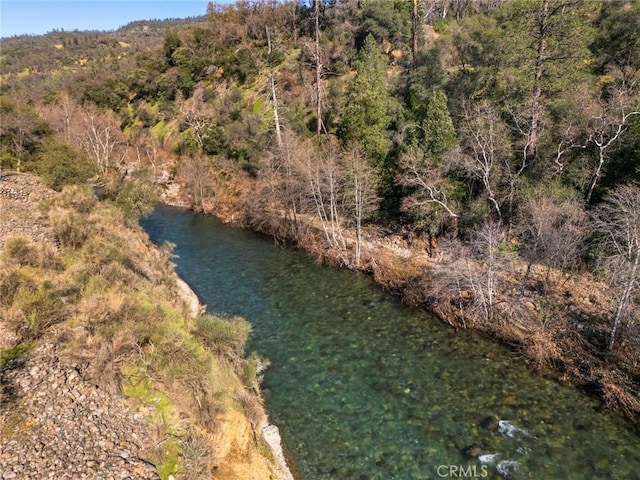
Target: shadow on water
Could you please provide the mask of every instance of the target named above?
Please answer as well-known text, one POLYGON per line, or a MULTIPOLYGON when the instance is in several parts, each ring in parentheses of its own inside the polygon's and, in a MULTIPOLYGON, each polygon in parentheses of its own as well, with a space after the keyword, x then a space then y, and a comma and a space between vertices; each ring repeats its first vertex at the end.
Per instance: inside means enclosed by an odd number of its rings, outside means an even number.
POLYGON ((263 383, 268 414, 279 427, 303 480, 337 479, 402 480, 461 477, 563 479, 640 479, 640 439, 622 419, 598 412, 598 402, 572 389, 532 374, 517 356, 471 332, 457 332, 421 311, 407 309, 362 274, 317 266, 303 254, 274 247, 268 239, 245 230, 226 227, 215 218, 161 205, 142 225, 155 243, 174 242, 178 272, 198 291, 212 313, 244 316, 254 327, 249 347, 271 362, 263 383))

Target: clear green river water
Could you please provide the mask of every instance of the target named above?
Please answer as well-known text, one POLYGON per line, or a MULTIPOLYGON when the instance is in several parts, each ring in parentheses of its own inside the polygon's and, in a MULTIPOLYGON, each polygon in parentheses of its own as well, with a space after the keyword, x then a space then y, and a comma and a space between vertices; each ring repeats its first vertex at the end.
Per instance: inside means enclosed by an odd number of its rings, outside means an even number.
POLYGON ((298 480, 414 480, 446 478, 573 479, 640 479, 640 437, 624 420, 600 411, 598 401, 581 392, 531 373, 519 356, 471 332, 458 332, 422 311, 406 308, 362 274, 319 266, 302 253, 276 247, 267 237, 224 225, 215 218, 161 205, 141 223, 155 243, 174 242, 178 273, 195 289, 211 313, 244 317, 254 326, 248 349, 271 361, 262 385, 270 420, 279 426, 290 462, 298 480), (480 457, 465 455, 466 447, 476 446, 480 457))

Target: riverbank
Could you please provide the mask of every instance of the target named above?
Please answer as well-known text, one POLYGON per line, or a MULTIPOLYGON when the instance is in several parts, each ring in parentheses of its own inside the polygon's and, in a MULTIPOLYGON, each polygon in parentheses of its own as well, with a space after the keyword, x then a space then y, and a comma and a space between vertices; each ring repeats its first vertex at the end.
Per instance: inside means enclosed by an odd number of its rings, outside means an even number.
POLYGON ((271 446, 274 427, 265 430, 267 422, 255 377, 245 372, 255 371, 253 363, 242 356, 249 325, 239 319, 230 321, 209 316, 199 317, 203 308, 190 288, 178 278, 170 262, 170 249, 155 247, 137 225, 127 223, 119 209, 99 202, 87 189, 72 187, 58 194, 46 188, 36 176, 6 173, 0 180, 0 382, 2 389, 0 417, 1 478, 67 478, 98 473, 112 478, 261 480, 265 479, 292 480, 279 450, 271 446))
POLYGON ((254 326, 248 348, 270 362, 262 383, 268 413, 282 429, 282 435, 300 478, 318 479, 385 478, 419 479, 435 477, 438 464, 480 465, 478 458, 469 458, 472 444, 480 453, 500 453, 500 461, 517 461, 521 466, 517 475, 567 479, 606 478, 638 469, 640 438, 623 418, 598 411, 598 401, 570 387, 529 372, 520 356, 471 331, 455 331, 426 312, 404 306, 363 274, 320 265, 303 252, 277 246, 265 235, 223 224, 218 218, 160 204, 141 224, 155 243, 174 242, 177 268, 190 281, 205 303, 224 316, 243 316, 254 326), (518 443, 485 425, 488 417, 510 422, 538 439, 520 452, 518 443), (608 467, 599 462, 608 458, 608 467))
MULTIPOLYGON (((615 411, 625 416, 640 430, 640 331, 630 331, 625 340, 612 353, 607 350, 615 293, 605 284, 585 272, 568 276, 542 267, 533 269, 524 288, 522 279, 527 266, 514 255, 508 256, 508 262, 492 273, 495 279, 491 312, 478 307, 477 298, 488 275, 487 265, 472 258, 462 245, 454 241, 432 245, 408 233, 384 231, 372 226, 363 228, 362 256, 359 265, 355 261, 355 234, 344 229, 340 232, 344 241, 344 249, 338 249, 328 244, 323 230, 314 218, 297 215, 294 221, 279 212, 269 210, 251 201, 250 182, 237 182, 215 197, 216 201, 205 205, 205 212, 215 215, 228 222, 268 234, 278 242, 289 243, 311 254, 321 262, 362 271, 393 293, 400 296, 406 304, 425 308, 456 329, 472 329, 505 345, 523 356, 532 369, 543 375, 574 386, 601 399, 603 408, 615 411), (474 282, 478 285, 479 291, 468 287, 474 282)), ((169 202, 183 207, 188 203, 175 188, 169 202)))

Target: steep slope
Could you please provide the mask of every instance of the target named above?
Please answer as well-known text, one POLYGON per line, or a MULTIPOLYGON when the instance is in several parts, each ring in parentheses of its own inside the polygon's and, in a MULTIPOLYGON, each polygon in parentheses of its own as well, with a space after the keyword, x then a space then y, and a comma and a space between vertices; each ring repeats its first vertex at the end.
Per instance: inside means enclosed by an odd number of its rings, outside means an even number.
POLYGON ((143 478, 204 478, 249 479, 290 478, 285 466, 278 463, 279 451, 273 452, 262 431, 267 424, 258 389, 259 359, 243 360, 243 345, 251 328, 242 319, 193 318, 192 296, 171 269, 169 249, 155 249, 138 226, 125 223, 122 213, 112 206, 99 203, 90 191, 81 187, 66 188, 60 195, 45 188, 37 178, 16 173, 0 177, 0 247, 2 251, 0 281, 0 382, 2 396, 0 400, 0 478, 143 478))

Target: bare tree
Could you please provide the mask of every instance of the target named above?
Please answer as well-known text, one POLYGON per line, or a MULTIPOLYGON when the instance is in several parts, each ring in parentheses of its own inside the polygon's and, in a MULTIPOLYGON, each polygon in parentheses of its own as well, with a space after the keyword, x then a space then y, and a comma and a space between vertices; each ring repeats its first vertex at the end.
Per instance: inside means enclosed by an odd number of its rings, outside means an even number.
MULTIPOLYGON (((272 68, 269 75, 270 79, 271 93, 272 104, 273 110, 273 115, 275 128, 276 140, 278 148, 282 148, 283 144, 282 133, 280 118, 278 107, 276 88, 275 72, 273 68, 272 68)), ((269 26, 265 27, 267 36, 268 44, 268 56, 271 57, 272 51, 271 39, 271 35, 268 27, 269 26)))
POLYGON ((191 98, 187 101, 178 100, 179 110, 183 117, 184 124, 191 128, 194 133, 194 137, 200 152, 204 151, 204 146, 206 130, 211 124, 211 119, 204 101, 202 97, 203 93, 201 90, 196 90, 191 98))
POLYGON ((344 184, 344 173, 339 160, 338 147, 332 142, 327 141, 321 145, 317 157, 309 154, 304 156, 302 169, 307 187, 306 191, 311 203, 312 209, 317 216, 327 243, 331 248, 344 252, 346 248, 346 243, 342 229, 342 203, 344 184))
POLYGON ((255 194, 249 199, 252 203, 250 213, 252 217, 251 222, 259 228, 272 234, 276 240, 283 239, 289 239, 300 240, 300 228, 299 215, 304 213, 307 179, 303 161, 308 155, 310 139, 306 142, 297 137, 295 133, 285 128, 282 132, 282 146, 274 148, 271 154, 264 154, 259 158, 261 162, 255 194))
POLYGON ((554 161, 557 167, 557 173, 562 174, 565 169, 565 162, 562 158, 570 152, 576 150, 585 150, 589 141, 583 138, 583 130, 578 123, 570 119, 563 129, 557 140, 556 155, 554 161))
POLYGON ((362 247, 363 243, 362 236, 362 224, 364 219, 369 215, 374 212, 377 207, 378 200, 376 193, 375 171, 368 160, 364 151, 360 145, 354 145, 351 149, 343 154, 343 164, 344 162, 347 177, 346 182, 346 197, 347 210, 354 224, 355 230, 355 266, 359 267, 361 263, 362 247))
POLYGON ((418 47, 419 49, 418 41, 419 31, 422 27, 422 23, 419 17, 419 11, 418 0, 412 0, 412 61, 415 63, 417 59, 418 47))
POLYGON ((81 114, 79 106, 66 91, 61 93, 57 102, 45 105, 39 107, 39 114, 48 121, 56 133, 61 135, 66 143, 73 143, 72 135, 76 129, 74 124, 81 114))
POLYGON ((594 190, 601 179, 610 157, 609 149, 616 144, 627 129, 633 116, 640 114, 639 104, 640 100, 634 93, 635 82, 629 85, 623 83, 618 85, 611 85, 604 95, 600 94, 595 106, 595 111, 591 116, 589 140, 596 146, 597 156, 596 163, 592 175, 592 179, 586 194, 587 204, 590 200, 594 190))
POLYGON ((447 192, 450 187, 450 183, 446 178, 447 169, 446 162, 435 163, 428 160, 420 150, 412 149, 400 158, 402 173, 398 178, 399 184, 409 187, 415 187, 415 192, 405 201, 405 209, 421 209, 435 205, 453 219, 458 218, 455 202, 449 198, 447 192))
POLYGON ((471 106, 464 105, 464 116, 461 129, 462 142, 465 155, 464 166, 471 176, 482 181, 487 196, 498 218, 502 217, 499 195, 499 189, 504 177, 509 175, 510 171, 508 160, 510 148, 507 129, 494 108, 487 100, 471 106))
POLYGON ((74 132, 73 139, 74 143, 86 153, 94 162, 99 171, 102 175, 122 162, 126 155, 126 150, 119 151, 124 144, 122 133, 120 130, 116 114, 110 111, 102 113, 95 108, 86 108, 81 112, 83 130, 74 132))
POLYGON ((510 255, 501 247, 506 237, 503 227, 498 222, 486 222, 475 234, 469 246, 457 245, 457 255, 458 259, 451 264, 446 274, 448 285, 447 289, 457 288, 459 295, 459 301, 462 315, 477 318, 490 327, 496 318, 498 304, 504 306, 498 299, 501 272, 505 271, 510 269, 510 255))
POLYGON ((316 78, 316 113, 317 117, 316 126, 316 132, 318 137, 320 136, 324 127, 322 117, 322 86, 323 66, 321 56, 322 53, 320 43, 320 6, 323 0, 314 0, 315 41, 314 46, 314 55, 316 78))
POLYGON ((546 286, 550 287, 550 275, 552 267, 565 271, 577 265, 585 248, 585 239, 589 232, 586 212, 578 200, 570 196, 555 196, 545 191, 527 200, 521 208, 517 226, 520 238, 520 255, 526 260, 527 264, 520 291, 520 297, 524 296, 525 288, 534 265, 543 265, 547 267, 546 276, 546 286))
POLYGON ((483 267, 481 276, 475 276, 471 274, 471 269, 469 269, 469 278, 477 305, 481 308, 485 321, 492 322, 494 315, 494 310, 496 303, 496 296, 498 285, 498 273, 503 267, 500 256, 499 249, 504 240, 504 232, 500 224, 496 222, 491 222, 485 224, 481 229, 476 232, 472 246, 476 256, 482 263, 483 267))
POLYGON ((206 203, 209 193, 210 168, 206 156, 201 153, 185 157, 185 163, 183 168, 183 172, 185 176, 186 184, 190 199, 191 208, 196 212, 204 212, 206 208, 206 203))
POLYGON ((640 286, 640 187, 633 185, 627 184, 618 187, 605 197, 605 201, 597 210, 594 216, 594 228, 601 234, 602 250, 601 248, 602 259, 613 285, 619 287, 619 294, 613 319, 609 342, 609 349, 613 348, 616 341, 616 337, 623 320, 631 318, 634 312, 633 305, 640 286))
POLYGON ((162 148, 159 140, 142 132, 140 132, 131 139, 131 141, 135 150, 135 154, 139 165, 141 166, 147 163, 151 167, 152 173, 152 180, 154 183, 158 181, 158 170, 162 148))

